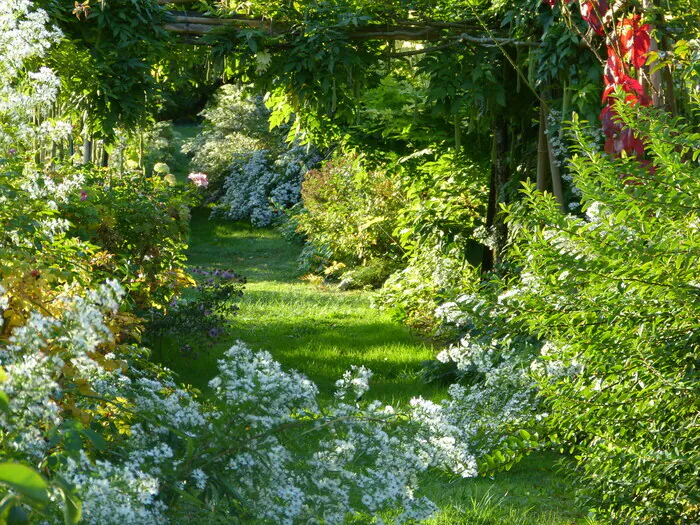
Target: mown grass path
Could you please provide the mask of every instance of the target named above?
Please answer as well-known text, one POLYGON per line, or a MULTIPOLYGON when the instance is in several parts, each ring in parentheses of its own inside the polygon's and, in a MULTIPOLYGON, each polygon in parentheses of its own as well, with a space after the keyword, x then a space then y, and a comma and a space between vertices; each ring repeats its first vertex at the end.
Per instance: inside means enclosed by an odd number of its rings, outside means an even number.
POLYGON ((287 368, 294 368, 315 381, 324 397, 332 394, 335 381, 352 365, 364 365, 374 371, 371 395, 388 403, 404 401, 416 395, 433 398, 443 392, 436 387, 424 384, 418 376, 422 361, 434 357, 435 351, 432 345, 411 334, 406 328, 394 322, 389 316, 371 308, 371 294, 366 292, 339 292, 335 288, 312 285, 300 280, 297 265, 298 247, 290 245, 274 230, 253 228, 248 224, 219 220, 209 220, 207 210, 195 210, 192 220, 188 260, 191 265, 234 270, 248 279, 238 314, 234 318, 230 336, 218 343, 195 363, 188 363, 188 380, 202 388, 215 371, 215 359, 238 338, 253 348, 267 350, 287 368))
MULTIPOLYGON (((422 361, 434 357, 435 351, 431 344, 417 337, 383 313, 371 308, 371 292, 340 292, 331 287, 316 286, 299 280, 296 261, 300 248, 287 244, 275 230, 256 229, 246 224, 210 219, 207 210, 195 210, 192 219, 188 259, 190 265, 234 270, 248 278, 238 314, 234 318, 231 333, 199 356, 196 360, 180 358, 174 348, 164 362, 179 373, 182 380, 206 391, 206 383, 216 374, 216 361, 235 340, 240 339, 254 349, 266 349, 287 368, 294 368, 315 381, 324 397, 332 395, 334 383, 351 365, 363 364, 374 371, 371 396, 390 404, 400 404, 417 395, 435 399, 444 396, 444 388, 424 384, 418 374, 422 361)), ((494 478, 452 479, 436 472, 426 475, 422 485, 426 495, 439 505, 442 512, 431 525, 565 525, 585 523, 573 504, 570 488, 553 470, 555 458, 549 455, 535 455, 494 478)))

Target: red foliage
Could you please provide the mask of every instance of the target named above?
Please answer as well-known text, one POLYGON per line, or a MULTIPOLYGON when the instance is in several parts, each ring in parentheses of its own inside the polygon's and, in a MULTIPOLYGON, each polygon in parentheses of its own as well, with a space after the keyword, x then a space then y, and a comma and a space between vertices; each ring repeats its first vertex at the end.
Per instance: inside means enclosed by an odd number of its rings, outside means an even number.
MULTIPOLYGON (((638 104, 646 106, 651 102, 639 81, 629 75, 630 68, 640 69, 646 62, 651 40, 649 24, 641 24, 641 16, 637 14, 624 18, 618 23, 616 34, 608 37, 616 40, 612 44, 607 46, 608 55, 604 71, 605 87, 602 100, 606 105, 600 114, 603 132, 606 136, 605 151, 612 156, 620 156, 622 152, 639 157, 644 155, 644 142, 629 128, 620 122, 613 107, 614 101, 613 95, 619 87, 625 94, 624 101, 633 106, 638 104)), ((582 17, 596 34, 605 36, 605 16, 609 9, 608 0, 580 0, 580 11, 582 17)), ((558 0, 543 0, 549 7, 554 7, 558 0)), ((565 0, 568 5, 572 0, 565 0)))
POLYGON ((604 29, 602 19, 609 8, 608 4, 606 0, 585 0, 581 2, 580 10, 582 17, 599 36, 604 36, 604 29))
POLYGON ((608 46, 608 57, 604 71, 604 80, 606 85, 615 84, 619 83, 625 73, 624 65, 620 58, 612 47, 608 46))
POLYGON ((634 15, 633 17, 623 19, 618 25, 619 42, 624 56, 628 58, 633 67, 637 69, 641 67, 646 63, 651 41, 649 24, 644 24, 640 25, 640 15, 634 15))
POLYGON ((603 93, 602 101, 605 103, 609 99, 610 95, 614 93, 617 87, 620 87, 626 94, 625 101, 634 107, 638 103, 644 106, 648 106, 651 103, 649 99, 640 83, 635 79, 625 74, 623 74, 619 81, 615 83, 608 83, 603 93))
POLYGON ((601 121, 603 132, 608 139, 614 138, 622 129, 622 124, 617 119, 617 114, 612 106, 605 106, 601 112, 599 117, 601 121))

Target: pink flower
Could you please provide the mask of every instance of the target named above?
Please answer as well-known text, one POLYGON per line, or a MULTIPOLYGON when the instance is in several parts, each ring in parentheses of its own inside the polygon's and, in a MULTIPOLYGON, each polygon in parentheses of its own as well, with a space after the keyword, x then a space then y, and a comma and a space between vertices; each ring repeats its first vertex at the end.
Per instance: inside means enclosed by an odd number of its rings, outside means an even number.
POLYGON ((192 181, 193 184, 199 188, 207 188, 208 184, 207 175, 203 173, 191 173, 187 178, 192 181))

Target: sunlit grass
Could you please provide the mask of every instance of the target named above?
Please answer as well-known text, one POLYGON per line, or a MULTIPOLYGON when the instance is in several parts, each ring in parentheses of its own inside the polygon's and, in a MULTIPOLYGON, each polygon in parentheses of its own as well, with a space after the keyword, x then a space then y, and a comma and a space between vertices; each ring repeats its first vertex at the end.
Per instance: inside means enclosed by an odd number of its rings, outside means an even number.
MULTIPOLYGON (((422 361, 433 358, 437 350, 429 343, 414 335, 382 313, 370 307, 371 294, 367 292, 340 292, 331 287, 314 286, 299 279, 296 260, 300 249, 287 243, 273 230, 256 229, 246 224, 209 219, 206 210, 194 210, 188 264, 235 270, 249 279, 230 335, 199 356, 197 360, 179 358, 176 349, 163 356, 163 361, 179 373, 182 380, 206 391, 206 383, 216 374, 216 361, 235 340, 240 339, 253 348, 267 350, 286 367, 298 370, 317 383, 324 398, 331 395, 335 381, 353 364, 364 364, 374 371, 371 396, 391 404, 400 404, 417 395, 435 399, 445 396, 444 389, 423 383, 418 375, 422 361)), ((527 458, 508 472, 500 473, 493 478, 455 479, 439 473, 427 473, 422 480, 423 493, 440 506, 441 512, 429 525, 566 525, 587 523, 575 505, 570 487, 554 468, 556 455, 537 454, 527 458)))
POLYGON ((234 316, 231 334, 195 360, 163 359, 170 367, 181 373, 182 379, 200 388, 204 388, 215 372, 216 360, 238 338, 255 349, 269 350, 286 368, 294 368, 316 382, 323 396, 331 396, 335 381, 352 365, 365 365, 375 372, 371 396, 390 403, 405 401, 416 395, 434 397, 443 395, 442 390, 424 383, 418 376, 423 361, 434 357, 435 351, 432 345, 416 337, 388 316, 370 307, 370 294, 363 292, 340 292, 331 287, 316 286, 300 281, 296 261, 299 249, 284 242, 274 230, 255 229, 245 224, 208 220, 205 210, 197 210, 193 215, 189 257, 190 265, 233 270, 248 278, 238 315, 234 316))

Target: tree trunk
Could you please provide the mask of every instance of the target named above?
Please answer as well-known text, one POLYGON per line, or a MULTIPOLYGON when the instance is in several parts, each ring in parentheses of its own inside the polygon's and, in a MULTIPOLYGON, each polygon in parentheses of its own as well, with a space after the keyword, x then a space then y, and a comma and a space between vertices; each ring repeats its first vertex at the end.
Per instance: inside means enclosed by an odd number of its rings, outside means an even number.
POLYGON ((507 227, 502 216, 498 212, 499 203, 505 202, 504 189, 510 178, 510 174, 508 158, 508 128, 505 116, 501 114, 495 117, 493 129, 492 165, 488 207, 486 221, 486 228, 493 241, 493 247, 485 246, 482 259, 482 272, 487 272, 493 269, 494 265, 501 262, 507 237, 507 227))
MULTIPOLYGON (((544 118, 546 140, 547 144, 552 185, 552 191, 556 199, 560 206, 561 212, 566 213, 560 168, 558 159, 554 145, 552 134, 549 127, 549 110, 545 107, 545 120, 544 118)), ((543 99, 547 105, 551 99, 551 95, 548 91, 543 94, 543 99)))
POLYGON ((458 115, 454 115, 453 119, 454 129, 455 147, 455 151, 458 155, 461 151, 462 142, 461 137, 461 120, 458 115))
MULTIPOLYGON (((656 61, 648 63, 644 68, 647 73, 650 80, 648 88, 651 91, 652 103, 655 108, 659 108, 663 106, 663 97, 661 71, 657 69, 655 72, 650 72, 657 66, 656 61)), ((653 0, 643 0, 642 3, 643 10, 648 13, 653 11, 655 7, 653 0)), ((657 40, 651 35, 649 50, 650 54, 659 52, 659 48, 657 40)), ((654 25, 650 25, 649 31, 650 35, 655 29, 654 25)))

